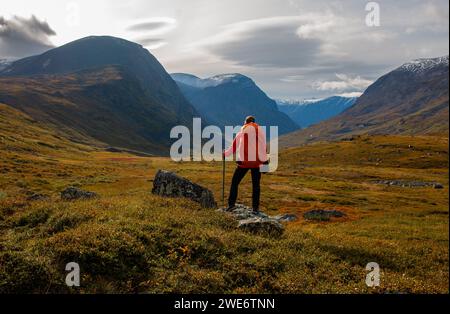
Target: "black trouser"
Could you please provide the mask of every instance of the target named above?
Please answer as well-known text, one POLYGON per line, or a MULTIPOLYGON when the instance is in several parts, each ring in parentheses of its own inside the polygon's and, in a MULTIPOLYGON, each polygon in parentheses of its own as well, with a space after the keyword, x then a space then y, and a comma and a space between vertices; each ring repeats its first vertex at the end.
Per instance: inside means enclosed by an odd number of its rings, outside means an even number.
POLYGON ((261 173, 259 168, 245 168, 237 167, 233 175, 231 187, 228 201, 228 205, 231 207, 235 206, 238 194, 238 187, 240 183, 249 170, 251 170, 252 182, 252 206, 254 210, 259 210, 260 194, 260 185, 261 173))

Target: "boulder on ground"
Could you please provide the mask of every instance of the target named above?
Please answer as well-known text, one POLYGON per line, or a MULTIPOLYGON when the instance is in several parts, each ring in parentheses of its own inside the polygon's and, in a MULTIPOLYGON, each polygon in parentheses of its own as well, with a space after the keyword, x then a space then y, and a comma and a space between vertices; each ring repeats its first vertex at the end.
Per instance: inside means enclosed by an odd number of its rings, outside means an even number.
POLYGON ((346 214, 340 211, 336 210, 335 210, 314 209, 307 212, 303 214, 303 217, 308 220, 329 221, 331 217, 340 218, 346 216, 346 214))
POLYGON ((259 234, 263 234, 273 236, 280 236, 284 231, 284 226, 279 222, 286 222, 291 221, 295 215, 288 214, 280 215, 272 217, 260 211, 254 212, 252 208, 241 204, 236 204, 236 206, 230 211, 224 208, 219 209, 219 211, 226 212, 233 216, 238 222, 238 228, 252 233, 259 234))
POLYGON ((82 199, 88 199, 97 198, 98 196, 99 195, 93 192, 85 191, 75 187, 69 187, 62 191, 61 194, 61 199, 68 201, 82 199))
POLYGON ((238 227, 243 230, 256 234, 264 234, 272 236, 280 236, 284 233, 284 228, 282 224, 275 219, 258 217, 255 217, 239 221, 238 227))
POLYGON ((207 208, 216 208, 217 205, 214 199, 213 193, 209 190, 203 187, 177 175, 169 171, 159 170, 157 173, 153 182, 153 186, 152 193, 162 196, 171 197, 185 197, 201 204, 202 207, 207 208))

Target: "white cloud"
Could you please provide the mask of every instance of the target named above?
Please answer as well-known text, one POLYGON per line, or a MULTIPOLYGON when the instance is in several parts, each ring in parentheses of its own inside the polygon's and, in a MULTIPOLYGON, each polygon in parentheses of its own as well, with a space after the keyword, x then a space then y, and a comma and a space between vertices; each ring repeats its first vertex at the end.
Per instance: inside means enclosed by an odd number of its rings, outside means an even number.
POLYGON ((303 75, 289 75, 291 76, 287 76, 280 79, 280 81, 288 83, 297 83, 301 81, 303 81, 307 78, 303 75))
POLYGON ((350 98, 355 98, 359 97, 364 93, 360 92, 349 92, 347 93, 343 93, 336 95, 338 96, 350 98))
POLYGON ((320 91, 343 91, 356 90, 361 91, 363 90, 373 83, 373 81, 365 79, 359 76, 351 77, 347 75, 343 74, 335 74, 338 80, 328 81, 317 81, 312 84, 314 88, 320 91))
POLYGON ((335 27, 336 27, 340 24, 337 17, 334 14, 328 13, 324 14, 311 14, 307 15, 302 19, 304 19, 303 24, 299 26, 297 30, 297 34, 300 38, 304 38, 306 39, 322 37, 325 34, 330 31, 335 27))

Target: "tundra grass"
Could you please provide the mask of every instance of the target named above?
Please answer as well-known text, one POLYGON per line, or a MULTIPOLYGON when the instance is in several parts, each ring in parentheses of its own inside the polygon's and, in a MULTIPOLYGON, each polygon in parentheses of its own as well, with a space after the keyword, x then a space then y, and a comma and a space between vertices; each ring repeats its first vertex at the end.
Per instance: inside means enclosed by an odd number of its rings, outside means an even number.
MULTIPOLYGON (((262 176, 262 210, 269 214, 294 213, 300 218, 295 222, 287 223, 284 235, 276 239, 246 233, 237 229, 233 219, 214 210, 202 209, 198 204, 182 199, 163 198, 151 194, 152 180, 158 168, 170 170, 211 189, 221 204, 221 163, 191 162, 176 163, 166 158, 137 157, 129 154, 105 152, 91 146, 75 145, 56 138, 50 133, 47 138, 33 140, 32 134, 25 140, 14 134, 2 132, 0 159, 0 292, 21 293, 449 293, 448 142, 448 138, 387 136, 363 137, 351 142, 322 143, 281 151, 278 172, 262 176), (68 202, 60 201, 59 192, 67 186, 77 186, 100 194, 100 199, 68 202), (444 185, 444 189, 402 187, 379 185, 373 181, 390 179, 437 181, 444 185), (333 218, 327 222, 306 221, 302 215, 310 209, 336 209, 347 213, 345 218, 333 218), (70 288, 65 285, 65 265, 70 262, 78 262, 81 269, 81 286, 70 288), (370 288, 365 285, 366 265, 370 262, 379 263, 381 271, 380 288, 370 288), (46 194, 50 199, 39 201, 26 200, 34 193, 46 194)), ((240 186, 239 202, 251 205, 251 183, 249 175, 240 186)), ((234 165, 228 162, 226 180, 228 189, 234 165)))

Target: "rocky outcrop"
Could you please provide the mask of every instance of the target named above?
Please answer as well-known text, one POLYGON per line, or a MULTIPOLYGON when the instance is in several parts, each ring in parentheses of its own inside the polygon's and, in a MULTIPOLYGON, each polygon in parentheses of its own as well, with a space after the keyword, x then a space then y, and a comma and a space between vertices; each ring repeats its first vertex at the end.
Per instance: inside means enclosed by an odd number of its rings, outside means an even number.
POLYGON ((159 170, 157 173, 153 182, 153 186, 152 193, 162 196, 171 197, 185 197, 201 204, 202 207, 207 208, 217 208, 217 205, 214 199, 213 193, 209 190, 203 187, 177 175, 171 172, 163 170, 159 170))
POLYGON ((254 212, 251 208, 241 204, 237 204, 232 211, 228 211, 224 208, 219 209, 219 211, 225 212, 231 215, 238 220, 238 228, 253 233, 258 234, 262 234, 272 236, 280 236, 284 231, 284 227, 280 222, 287 222, 296 220, 298 218, 292 214, 285 214, 274 216, 269 216, 262 212, 254 212))
POLYGON ((346 214, 340 211, 336 210, 334 210, 314 209, 307 212, 303 214, 303 217, 307 220, 328 221, 333 217, 336 218, 341 218, 347 215, 346 214))
POLYGON ((429 182, 415 181, 395 180, 377 180, 379 181, 374 181, 375 184, 379 184, 392 186, 407 187, 411 188, 420 187, 432 187, 436 189, 442 189, 443 185, 437 182, 429 182))
POLYGON ((97 198, 98 196, 99 195, 93 192, 85 191, 75 187, 69 187, 62 191, 61 194, 61 199, 67 201, 69 201, 81 199, 88 199, 97 198))

